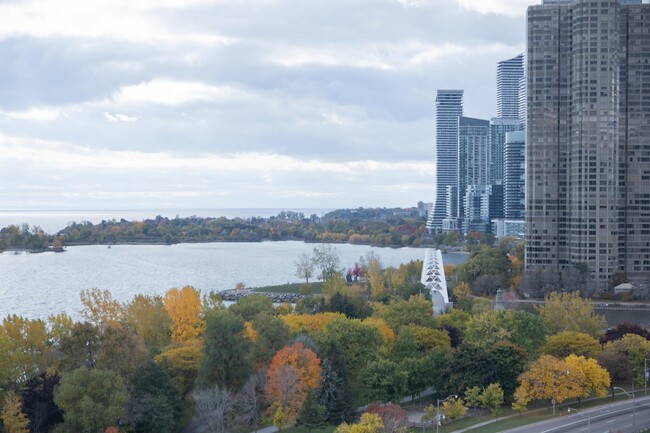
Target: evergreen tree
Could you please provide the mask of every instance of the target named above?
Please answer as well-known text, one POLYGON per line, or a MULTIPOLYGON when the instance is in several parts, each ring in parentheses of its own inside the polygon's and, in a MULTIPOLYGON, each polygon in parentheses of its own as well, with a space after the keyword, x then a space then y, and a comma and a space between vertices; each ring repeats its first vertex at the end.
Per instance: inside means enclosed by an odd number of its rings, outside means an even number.
POLYGON ((319 403, 317 392, 314 390, 310 390, 305 401, 299 418, 298 423, 307 427, 309 432, 311 432, 312 428, 317 428, 323 425, 325 421, 325 414, 326 410, 324 406, 319 403))
POLYGON ((345 360, 336 341, 329 338, 322 352, 321 363, 321 381, 319 391, 319 401, 325 408, 325 418, 330 424, 337 425, 343 422, 351 421, 354 415, 353 407, 353 400, 351 388, 349 380, 349 373, 346 366, 345 360))

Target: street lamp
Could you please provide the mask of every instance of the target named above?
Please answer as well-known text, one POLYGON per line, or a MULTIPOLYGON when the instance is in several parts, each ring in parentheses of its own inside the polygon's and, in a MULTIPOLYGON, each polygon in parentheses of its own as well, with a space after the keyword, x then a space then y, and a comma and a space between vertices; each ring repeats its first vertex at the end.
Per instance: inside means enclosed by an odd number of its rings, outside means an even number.
POLYGON ((566 410, 570 413, 573 411, 582 417, 587 419, 588 423, 588 433, 590 433, 590 423, 591 417, 588 416, 584 414, 576 409, 570 407, 566 410))
POLYGON ((648 381, 648 377, 650 372, 648 372, 647 361, 649 361, 650 359, 646 358, 644 360, 644 396, 647 396, 648 381))
POLYGON ((439 433, 440 419, 440 405, 441 403, 446 401, 453 397, 453 398, 457 399, 458 397, 457 395, 453 394, 451 395, 450 395, 444 399, 437 399, 437 406, 436 427, 436 433, 439 433))
POLYGON ((552 409, 553 407, 552 412, 554 416, 556 413, 555 408, 556 410, 555 389, 555 382, 558 377, 563 374, 568 375, 570 374, 569 370, 564 371, 554 372, 552 375, 552 409))
POLYGON ((613 387, 613 389, 618 389, 624 392, 627 396, 633 400, 633 425, 637 424, 636 423, 636 414, 635 416, 636 408, 635 410, 636 405, 635 401, 635 397, 634 393, 631 394, 629 393, 624 389, 620 387, 613 387))

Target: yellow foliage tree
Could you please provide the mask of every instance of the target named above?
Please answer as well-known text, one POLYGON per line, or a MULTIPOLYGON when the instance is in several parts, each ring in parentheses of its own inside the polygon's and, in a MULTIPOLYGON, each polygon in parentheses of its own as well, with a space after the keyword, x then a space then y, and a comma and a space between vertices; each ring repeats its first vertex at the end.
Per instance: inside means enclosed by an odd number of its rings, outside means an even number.
POLYGON ((417 342, 419 351, 426 352, 434 348, 451 349, 451 342, 448 331, 440 330, 415 325, 411 325, 407 327, 409 328, 413 334, 417 342))
POLYGON ((581 375, 581 384, 582 392, 581 397, 587 398, 594 392, 598 397, 603 398, 607 395, 607 391, 610 386, 610 376, 606 369, 601 367, 595 359, 590 358, 588 359, 583 356, 570 355, 564 359, 577 373, 581 375))
POLYGON ((396 337, 394 332, 390 326, 382 319, 376 318, 368 318, 364 320, 363 319, 362 323, 371 327, 377 330, 382 336, 386 344, 391 345, 394 343, 396 337))
POLYGON ((197 344, 183 346, 170 349, 154 357, 154 361, 160 365, 166 370, 179 394, 185 397, 193 387, 198 374, 199 365, 202 353, 201 346, 197 344))
POLYGON ((520 375, 518 379, 520 383, 514 394, 515 401, 519 407, 527 406, 530 401, 537 400, 550 400, 554 399, 558 404, 567 399, 581 396, 583 391, 582 385, 583 381, 583 377, 580 373, 574 366, 563 360, 558 359, 549 355, 542 355, 538 360, 531 365, 529 369, 520 375))
POLYGON ((1 413, 0 414, 0 419, 4 427, 4 432, 9 433, 29 433, 28 426, 30 422, 22 410, 22 403, 19 397, 11 391, 5 398, 1 413))
POLYGON ((257 339, 257 333, 253 326, 251 322, 245 322, 244 325, 244 335, 254 343, 257 339))
POLYGON ((0 354, 0 366, 5 370, 0 372, 0 379, 5 375, 5 380, 15 383, 23 382, 33 375, 45 370, 47 366, 50 347, 45 323, 41 320, 31 320, 15 315, 11 315, 3 319, 0 329, 0 349, 4 349, 0 354))
POLYGON ((552 293, 545 298, 545 304, 539 308, 539 313, 544 319, 546 326, 547 335, 554 335, 564 331, 568 331, 583 332, 597 338, 607 326, 605 321, 604 316, 595 313, 593 305, 589 299, 582 299, 578 291, 573 293, 552 293))
POLYGON ((302 331, 306 331, 310 333, 319 331, 323 331, 330 322, 336 319, 346 319, 345 314, 326 312, 312 315, 306 314, 289 314, 280 316, 280 318, 289 328, 292 333, 298 333, 302 331))
POLYGON ((344 423, 337 427, 334 433, 378 433, 384 427, 380 417, 376 414, 372 413, 364 413, 361 417, 359 423, 355 424, 350 424, 344 423))
POLYGON ((82 290, 80 294, 81 302, 83 306, 81 313, 82 317, 87 321, 96 326, 100 329, 104 329, 107 324, 113 322, 119 322, 123 316, 123 309, 120 303, 113 298, 109 290, 100 291, 97 287, 90 290, 82 290))
POLYGON ((200 294, 192 287, 186 286, 179 290, 174 288, 166 292, 164 299, 164 306, 171 320, 171 336, 173 341, 179 344, 186 344, 196 339, 202 333, 205 328, 205 323, 201 316, 203 311, 200 294))

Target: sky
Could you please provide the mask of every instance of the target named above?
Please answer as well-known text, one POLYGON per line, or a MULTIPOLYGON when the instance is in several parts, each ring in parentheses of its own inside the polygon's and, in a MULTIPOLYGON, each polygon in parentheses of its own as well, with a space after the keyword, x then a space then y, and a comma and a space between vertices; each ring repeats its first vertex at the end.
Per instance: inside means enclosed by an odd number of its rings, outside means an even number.
POLYGON ((439 88, 465 89, 465 115, 487 119, 496 115, 496 62, 516 56, 525 49, 525 10, 535 0, 0 0, 0 209, 287 208, 408 207, 434 199, 435 93, 439 88))

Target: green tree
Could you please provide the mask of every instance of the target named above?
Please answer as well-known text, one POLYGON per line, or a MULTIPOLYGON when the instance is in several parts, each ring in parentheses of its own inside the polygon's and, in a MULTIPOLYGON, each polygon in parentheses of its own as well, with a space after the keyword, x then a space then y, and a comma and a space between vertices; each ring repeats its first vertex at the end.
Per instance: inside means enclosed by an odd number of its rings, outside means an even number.
POLYGON ((409 325, 429 326, 433 323, 432 312, 432 304, 422 296, 411 296, 408 301, 400 300, 393 301, 387 305, 375 304, 375 315, 383 319, 395 330, 402 326, 409 325))
POLYGON ((396 362, 400 362, 407 358, 415 358, 418 354, 418 343, 412 331, 407 327, 402 327, 393 345, 391 352, 391 358, 396 362))
POLYGON ((101 369, 109 370, 121 376, 125 382, 129 382, 135 372, 141 365, 145 364, 148 358, 146 350, 140 340, 125 327, 119 324, 114 323, 107 325, 100 338, 100 349, 97 355, 97 367, 101 369))
POLYGON ((96 367, 98 353, 100 349, 100 337, 99 330, 94 326, 88 322, 80 323, 76 322, 72 327, 70 334, 62 337, 59 345, 59 349, 62 355, 61 359, 58 362, 61 371, 66 372, 82 367, 92 368, 96 367))
POLYGON ((539 312, 543 319, 546 326, 546 331, 548 335, 554 335, 564 331, 572 331, 585 333, 597 338, 607 327, 603 316, 595 313, 593 305, 590 300, 581 298, 578 292, 572 293, 552 293, 545 298, 545 305, 539 307, 539 312))
POLYGON ((337 343, 345 358, 345 362, 350 372, 351 376, 356 377, 363 367, 370 361, 375 359, 379 350, 383 343, 383 338, 377 329, 371 326, 364 324, 360 321, 355 319, 335 319, 327 324, 325 331, 319 338, 333 338, 337 343))
POLYGON ((601 351, 600 343, 593 337, 585 333, 572 331, 564 331, 554 335, 548 336, 546 340, 546 344, 542 347, 541 352, 545 354, 551 355, 557 358, 564 358, 572 354, 589 358, 595 358, 601 351))
POLYGON ((324 405, 326 411, 325 416, 327 421, 331 424, 337 425, 345 421, 350 421, 354 415, 353 404, 353 399, 348 370, 346 366, 345 359, 338 344, 334 338, 328 338, 321 346, 321 375, 319 387, 319 402, 324 405))
POLYGON ((124 413, 128 397, 120 377, 109 371, 94 369, 90 370, 82 367, 69 373, 62 378, 59 387, 54 390, 54 401, 64 412, 63 431, 75 431, 93 433, 103 431, 108 427, 117 425, 120 418, 124 413))
POLYGON ((482 407, 489 409, 492 415, 497 419, 504 401, 504 393, 501 387, 498 383, 493 383, 486 387, 481 395, 481 403, 482 407))
POLYGON ((256 365, 261 366, 267 365, 271 360, 277 351, 290 343, 290 333, 289 329, 282 320, 274 316, 263 313, 257 315, 253 321, 252 324, 256 334, 256 338, 254 344, 253 354, 256 365))
POLYGON ((524 372, 528 362, 528 356, 527 352, 518 346, 505 342, 499 342, 489 351, 494 360, 495 372, 495 379, 501 386, 504 392, 505 397, 507 400, 511 399, 518 385, 517 377, 524 372))
POLYGON ((307 427, 310 433, 313 428, 317 428, 321 426, 325 423, 325 416, 326 410, 324 406, 319 403, 316 390, 310 390, 308 393, 299 417, 298 423, 307 427))
POLYGON ((273 315, 275 311, 273 305, 273 299, 270 297, 262 295, 252 295, 239 298, 237 302, 231 305, 228 309, 234 314, 240 317, 245 321, 251 321, 259 314, 263 313, 273 315))
POLYGON ((201 347, 197 344, 191 345, 177 347, 173 347, 154 357, 154 361, 160 365, 168 374, 174 386, 184 400, 187 394, 191 391, 198 375, 198 370, 202 355, 201 347))
POLYGON ((204 338, 203 354, 198 372, 197 383, 200 387, 207 387, 216 384, 229 389, 236 389, 242 386, 253 369, 252 360, 252 354, 253 346, 251 341, 244 336, 244 321, 230 311, 224 310, 215 312, 208 317, 204 338))
POLYGON ((481 397, 482 391, 480 387, 474 386, 466 389, 465 394, 465 401, 468 406, 473 409, 479 407, 481 404, 481 397))
POLYGON ((397 363, 386 359, 379 359, 369 363, 363 371, 361 378, 366 388, 366 394, 369 399, 384 402, 399 402, 407 394, 407 382, 408 376, 406 372, 400 369, 397 363))
POLYGON ((467 325, 465 336, 466 342, 488 348, 494 346, 497 342, 504 341, 510 342, 526 350, 530 355, 534 355, 545 340, 544 322, 540 316, 519 310, 504 310, 500 311, 490 311, 471 318, 467 325))
POLYGON ((321 244, 313 248, 313 262, 316 267, 320 269, 320 274, 318 278, 323 281, 329 279, 334 274, 339 272, 340 265, 339 252, 337 248, 330 244, 321 244))

